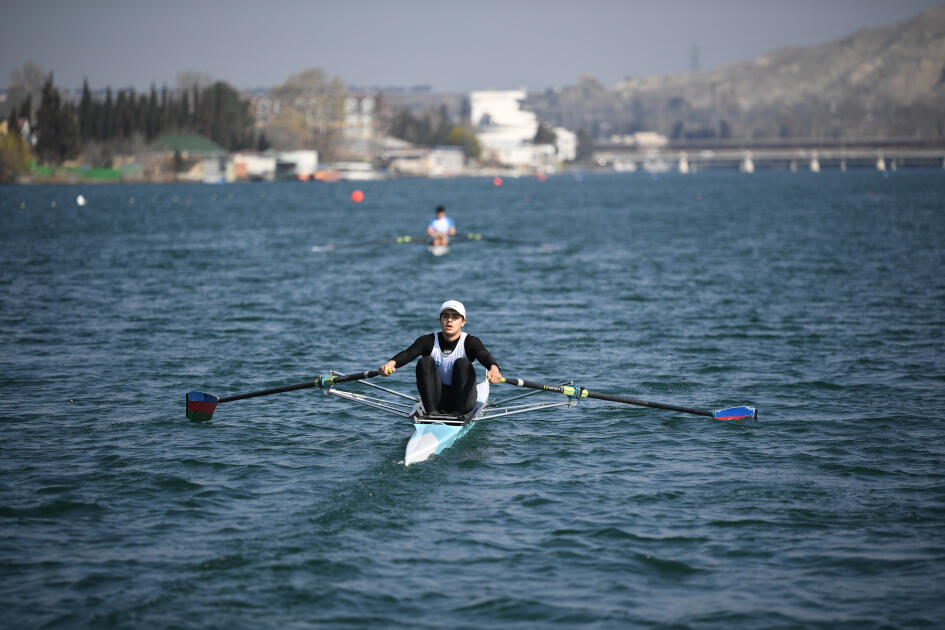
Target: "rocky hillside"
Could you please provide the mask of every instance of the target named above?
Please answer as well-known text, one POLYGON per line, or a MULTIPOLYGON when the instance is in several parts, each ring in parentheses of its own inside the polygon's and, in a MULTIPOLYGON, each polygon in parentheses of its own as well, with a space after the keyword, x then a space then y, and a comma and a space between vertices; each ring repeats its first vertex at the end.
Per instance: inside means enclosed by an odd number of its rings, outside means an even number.
POLYGON ((945 5, 931 9, 906 22, 894 26, 864 30, 845 38, 808 48, 789 48, 773 51, 753 61, 734 63, 699 72, 667 76, 631 78, 607 89, 587 76, 579 84, 530 96, 528 104, 544 121, 587 130, 597 137, 653 129, 677 139, 798 138, 874 139, 897 137, 945 140, 945 5))

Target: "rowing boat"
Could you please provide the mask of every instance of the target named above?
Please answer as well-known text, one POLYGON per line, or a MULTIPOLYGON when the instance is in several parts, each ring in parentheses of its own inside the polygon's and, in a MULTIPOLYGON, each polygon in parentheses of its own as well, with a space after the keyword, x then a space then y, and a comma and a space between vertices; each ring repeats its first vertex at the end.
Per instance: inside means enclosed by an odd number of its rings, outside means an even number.
POLYGON ((426 414, 418 397, 409 395, 362 379, 360 385, 385 392, 387 396, 381 397, 331 386, 326 389, 324 393, 387 412, 395 416, 404 417, 413 424, 414 432, 406 445, 404 461, 405 466, 421 462, 441 453, 470 431, 476 423, 493 418, 550 408, 577 404, 575 399, 533 402, 526 404, 509 405, 509 403, 541 392, 534 391, 493 403, 489 401, 490 389, 487 379, 477 384, 477 401, 473 409, 466 415, 448 414, 426 414))
POLYGON ((442 256, 448 254, 450 250, 449 246, 445 245, 429 245, 428 249, 431 254, 435 256, 442 256))
POLYGON ((502 378, 500 382, 531 390, 497 402, 489 401, 490 389, 488 380, 477 383, 477 402, 473 409, 466 415, 426 414, 418 396, 403 393, 368 381, 378 375, 379 371, 366 371, 343 375, 330 371, 328 375, 291 385, 224 397, 197 391, 188 392, 186 396, 186 415, 189 420, 209 421, 217 405, 221 403, 314 387, 318 387, 327 395, 344 399, 404 418, 413 424, 414 432, 407 443, 404 460, 406 466, 423 461, 444 451, 481 421, 511 415, 558 407, 572 407, 583 399, 593 399, 675 411, 710 417, 721 420, 757 419, 757 409, 745 406, 725 408, 714 412, 616 395, 593 392, 569 382, 561 385, 549 385, 521 379, 502 378), (551 392, 564 395, 565 399, 547 400, 524 402, 520 400, 543 392, 551 392), (358 384, 362 391, 338 388, 342 384, 358 384))
POLYGON ((462 415, 440 414, 424 414, 422 403, 418 403, 412 414, 414 432, 407 444, 404 463, 408 466, 413 463, 421 462, 432 456, 440 453, 469 431, 472 427, 474 422, 486 408, 489 395, 489 382, 485 380, 477 384, 477 401, 473 409, 467 414, 462 415))

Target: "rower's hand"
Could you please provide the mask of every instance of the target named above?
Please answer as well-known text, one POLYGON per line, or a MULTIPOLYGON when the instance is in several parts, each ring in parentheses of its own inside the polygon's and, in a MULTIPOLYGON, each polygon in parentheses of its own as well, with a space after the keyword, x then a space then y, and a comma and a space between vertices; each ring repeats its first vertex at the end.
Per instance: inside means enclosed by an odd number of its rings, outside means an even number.
POLYGON ((487 371, 487 377, 490 383, 496 384, 502 382, 503 378, 499 370, 498 366, 494 365, 487 371))
POLYGON ((391 360, 381 366, 378 371, 382 376, 388 376, 396 371, 396 364, 394 360, 391 360))

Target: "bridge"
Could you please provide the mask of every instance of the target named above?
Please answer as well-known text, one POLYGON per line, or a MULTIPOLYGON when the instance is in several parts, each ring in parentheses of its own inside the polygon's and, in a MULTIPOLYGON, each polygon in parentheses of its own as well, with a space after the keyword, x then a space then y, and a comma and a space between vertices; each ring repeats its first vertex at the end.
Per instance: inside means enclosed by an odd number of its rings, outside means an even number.
POLYGON ((683 173, 715 168, 739 169, 743 172, 753 172, 758 169, 805 170, 817 172, 824 168, 872 168, 880 171, 895 170, 906 167, 924 167, 945 168, 945 140, 889 139, 855 141, 821 140, 740 141, 732 140, 670 142, 663 146, 634 146, 617 143, 599 143, 595 145, 595 158, 600 166, 611 166, 618 171, 644 170, 651 172, 663 172, 674 170, 683 173))

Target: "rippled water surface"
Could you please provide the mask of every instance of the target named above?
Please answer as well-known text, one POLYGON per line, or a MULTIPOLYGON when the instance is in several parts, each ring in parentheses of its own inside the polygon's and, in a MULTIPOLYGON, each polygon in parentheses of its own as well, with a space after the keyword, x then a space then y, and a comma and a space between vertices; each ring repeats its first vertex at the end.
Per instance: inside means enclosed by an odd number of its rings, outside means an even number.
MULTIPOLYGON (((945 171, 901 171, 889 177, 864 172, 596 176, 509 180, 392 181, 368 183, 0 188, 0 606, 9 627, 424 627, 933 628, 945 617, 945 357, 945 171), (483 338, 507 376, 553 383, 574 380, 588 389, 704 409, 750 403, 761 410, 757 422, 725 422, 694 415, 594 401, 482 423, 440 457, 406 469, 402 463, 410 424, 309 389, 224 404, 207 424, 185 420, 183 394, 193 389, 227 395, 300 382, 325 372, 370 370, 435 326, 437 305, 453 296, 467 303, 468 331, 483 338), (561 246, 556 249, 485 241, 456 243, 448 256, 436 258, 414 242, 313 253, 312 246, 420 233, 441 202, 463 231, 561 246), (355 186, 366 193, 361 205, 348 200, 355 186)), ((383 384, 411 391, 413 370, 405 367, 383 384)), ((496 395, 519 393, 499 384, 496 395)))

